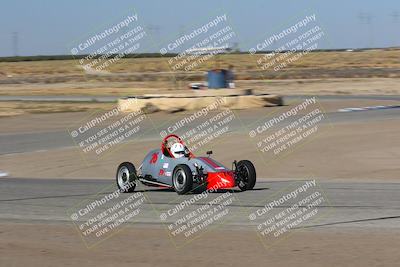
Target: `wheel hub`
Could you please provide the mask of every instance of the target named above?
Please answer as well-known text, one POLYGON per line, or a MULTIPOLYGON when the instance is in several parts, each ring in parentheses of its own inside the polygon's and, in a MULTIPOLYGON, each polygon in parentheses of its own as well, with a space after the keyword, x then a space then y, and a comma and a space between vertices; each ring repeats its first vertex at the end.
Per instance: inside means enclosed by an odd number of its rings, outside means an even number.
POLYGON ((125 167, 121 167, 118 173, 118 183, 121 189, 122 188, 126 186, 126 185, 129 181, 129 170, 125 167))
POLYGON ((183 170, 178 170, 175 174, 174 185, 178 190, 182 190, 184 188, 186 181, 186 176, 183 170))

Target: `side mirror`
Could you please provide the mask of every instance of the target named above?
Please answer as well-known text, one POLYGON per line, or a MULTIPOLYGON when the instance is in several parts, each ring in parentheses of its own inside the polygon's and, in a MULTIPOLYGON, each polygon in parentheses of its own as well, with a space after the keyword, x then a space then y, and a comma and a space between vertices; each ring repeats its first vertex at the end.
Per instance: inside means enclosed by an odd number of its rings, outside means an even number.
POLYGON ((185 146, 185 148, 184 153, 185 157, 189 158, 190 157, 190 153, 189 149, 185 146))
POLYGON ((214 153, 211 151, 207 151, 206 154, 210 156, 210 155, 214 153))

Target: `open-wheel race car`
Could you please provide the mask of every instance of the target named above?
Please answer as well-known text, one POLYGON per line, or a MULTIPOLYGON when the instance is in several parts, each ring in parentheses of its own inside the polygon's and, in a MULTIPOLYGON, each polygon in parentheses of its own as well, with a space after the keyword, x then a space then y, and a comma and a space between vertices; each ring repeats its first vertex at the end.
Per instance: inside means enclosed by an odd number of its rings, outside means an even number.
POLYGON ((150 151, 146 156, 138 169, 130 162, 124 162, 119 165, 116 175, 116 179, 118 187, 122 192, 133 192, 139 181, 148 186, 173 188, 179 194, 184 194, 189 192, 198 187, 205 188, 208 190, 227 189, 237 186, 243 191, 253 189, 256 182, 256 171, 253 164, 247 160, 234 161, 230 170, 210 157, 212 151, 207 152, 208 157, 199 157, 194 155, 185 145, 179 136, 172 134, 165 137, 161 144, 161 148, 150 151))

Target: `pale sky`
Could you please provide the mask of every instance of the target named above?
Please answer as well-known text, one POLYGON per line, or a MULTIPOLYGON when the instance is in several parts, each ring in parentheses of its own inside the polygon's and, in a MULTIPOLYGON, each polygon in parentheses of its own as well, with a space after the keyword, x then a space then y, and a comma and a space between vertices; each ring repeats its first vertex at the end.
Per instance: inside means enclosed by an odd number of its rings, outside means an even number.
POLYGON ((315 14, 326 35, 319 48, 354 48, 400 46, 400 0, 383 0, 379 1, 367 0, 282 0, 278 1, 268 0, 231 1, 225 0, 179 1, 175 0, 170 1, 154 0, 138 1, 118 0, 114 1, 100 0, 2 0, 0 12, 0 56, 11 56, 16 52, 20 55, 43 55, 70 54, 70 50, 83 38, 118 22, 130 12, 138 14, 140 24, 146 27, 149 38, 143 41, 139 52, 157 52, 176 37, 206 23, 216 15, 227 14, 228 24, 234 29, 235 37, 231 42, 237 42, 241 50, 245 51, 270 35, 289 26, 308 14, 315 14), (15 32, 17 32, 17 52, 15 48, 15 32))

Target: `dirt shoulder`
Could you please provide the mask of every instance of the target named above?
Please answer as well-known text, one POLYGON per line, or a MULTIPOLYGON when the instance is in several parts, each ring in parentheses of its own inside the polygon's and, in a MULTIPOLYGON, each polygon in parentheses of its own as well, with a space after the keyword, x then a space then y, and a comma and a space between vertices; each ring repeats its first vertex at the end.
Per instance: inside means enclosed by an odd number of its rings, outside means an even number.
POLYGON ((397 249, 400 245, 399 231, 395 229, 385 230, 320 229, 296 231, 286 239, 267 249, 262 244, 254 231, 236 230, 218 230, 209 232, 182 248, 177 249, 172 243, 164 229, 156 228, 129 226, 109 239, 90 249, 86 248, 76 230, 69 224, 40 224, 0 223, 0 236, 1 266, 141 266, 286 266, 397 266, 400 259, 397 249))

